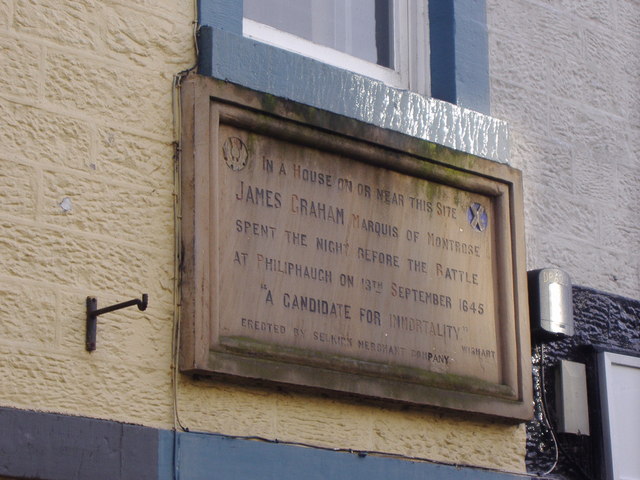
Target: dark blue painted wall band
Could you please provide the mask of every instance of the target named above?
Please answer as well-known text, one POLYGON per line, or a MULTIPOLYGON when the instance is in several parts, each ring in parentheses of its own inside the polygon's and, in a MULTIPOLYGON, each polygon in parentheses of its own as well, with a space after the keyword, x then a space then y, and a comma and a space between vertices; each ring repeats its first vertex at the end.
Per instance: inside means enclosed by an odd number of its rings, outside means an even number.
MULTIPOLYGON (((601 478, 604 472, 602 444, 600 401, 599 368, 597 362, 597 352, 605 351, 640 357, 640 301, 609 294, 584 287, 573 286, 573 298, 575 331, 574 336, 545 342, 544 361, 542 355, 533 355, 533 368, 545 371, 545 396, 547 405, 555 405, 555 370, 560 360, 568 360, 585 364, 586 370, 591 432, 590 436, 556 433, 557 437, 566 451, 573 452, 572 456, 560 455, 554 477, 562 479, 585 478, 585 473, 593 478, 601 478)), ((555 462, 555 451, 550 446, 549 435, 546 425, 541 421, 541 403, 536 401, 536 415, 527 425, 527 450, 526 463, 530 471, 537 472, 545 471, 555 462)))

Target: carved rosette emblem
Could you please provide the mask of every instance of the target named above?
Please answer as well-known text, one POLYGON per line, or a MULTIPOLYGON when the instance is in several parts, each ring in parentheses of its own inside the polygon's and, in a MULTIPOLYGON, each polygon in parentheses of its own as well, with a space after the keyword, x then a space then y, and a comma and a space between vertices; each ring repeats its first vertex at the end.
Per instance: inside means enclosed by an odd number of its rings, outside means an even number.
POLYGON ((226 164, 232 171, 241 171, 247 164, 249 155, 247 147, 241 139, 237 137, 228 137, 224 143, 223 148, 223 156, 226 164))
POLYGON ((473 230, 480 232, 484 232, 487 227, 488 223, 488 215, 485 209, 480 203, 474 203, 469 206, 467 214, 468 220, 473 230))

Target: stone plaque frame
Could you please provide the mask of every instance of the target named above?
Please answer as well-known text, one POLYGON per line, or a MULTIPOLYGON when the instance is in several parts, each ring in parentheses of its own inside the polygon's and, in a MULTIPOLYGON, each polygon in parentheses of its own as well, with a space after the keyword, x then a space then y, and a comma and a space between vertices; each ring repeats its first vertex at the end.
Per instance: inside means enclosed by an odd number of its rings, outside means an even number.
MULTIPOLYGON (((510 167, 422 140, 207 77, 189 75, 181 86, 181 287, 180 370, 186 374, 234 376, 249 381, 265 381, 297 387, 492 415, 524 421, 532 416, 531 368, 524 239, 522 183, 520 172, 510 167), (225 222, 225 213, 250 209, 221 197, 223 192, 229 198, 224 176, 243 169, 247 160, 240 144, 224 146, 219 134, 224 128, 228 139, 234 138, 230 132, 246 132, 255 142, 272 143, 279 148, 306 149, 321 157, 339 158, 343 172, 352 168, 363 175, 411 184, 423 182, 441 189, 443 198, 459 195, 487 199, 492 222, 489 267, 478 273, 491 301, 482 306, 493 313, 484 317, 471 314, 464 303, 464 314, 480 325, 472 327, 488 331, 493 347, 468 354, 491 356, 492 363, 486 378, 481 371, 451 371, 434 366, 436 361, 449 362, 449 355, 420 352, 432 367, 418 368, 381 360, 375 356, 405 347, 401 338, 395 345, 358 341, 371 351, 341 355, 339 351, 321 345, 311 351, 307 343, 298 348, 267 340, 257 342, 240 334, 225 335, 221 326, 233 327, 226 317, 244 302, 258 302, 254 291, 250 294, 244 278, 226 274, 230 264, 220 261, 220 252, 233 252, 228 244, 236 233, 225 222)), ((439 296, 442 307, 463 309, 463 300, 455 295, 472 287, 448 287, 453 294, 439 296)), ((258 323, 242 318, 252 328, 294 330, 290 323, 274 317, 258 323)), ((399 292, 420 302, 430 298, 428 291, 405 289, 399 292)), ((452 328, 457 339, 459 326, 435 323, 437 315, 429 314, 431 328, 452 328)), ((459 282, 478 283, 475 275, 457 269, 459 282)), ((335 291, 317 287, 318 296, 330 302, 335 291)), ((368 272, 369 250, 362 249, 362 271, 368 272)), ((280 208, 282 199, 261 197, 262 208, 275 201, 280 208)), ((343 323, 363 321, 361 306, 359 320, 342 318, 343 323)), ((424 249, 416 246, 410 250, 411 255, 424 249)), ((330 335, 334 342, 348 337, 330 335)), ((467 216, 467 211, 458 211, 458 217, 467 216)), ((274 234, 265 227, 263 234, 274 234)))

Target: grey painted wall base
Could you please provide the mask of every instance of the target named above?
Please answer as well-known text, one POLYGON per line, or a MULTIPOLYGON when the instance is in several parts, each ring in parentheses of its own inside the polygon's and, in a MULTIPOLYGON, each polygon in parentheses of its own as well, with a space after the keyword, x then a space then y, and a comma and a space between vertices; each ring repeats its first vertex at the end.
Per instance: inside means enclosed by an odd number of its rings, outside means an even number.
POLYGON ((92 479, 111 479, 142 480, 158 478, 158 451, 159 439, 157 430, 139 426, 90 418, 44 413, 7 408, 0 408, 0 476, 55 480, 92 479))
POLYGON ((89 418, 21 410, 0 407, 0 476, 35 479, 64 480, 84 479, 99 480, 133 479, 184 480, 208 480, 213 478, 223 480, 322 480, 417 480, 432 479, 455 480, 521 480, 528 477, 473 468, 466 468, 371 455, 327 450, 201 433, 176 432, 89 418))

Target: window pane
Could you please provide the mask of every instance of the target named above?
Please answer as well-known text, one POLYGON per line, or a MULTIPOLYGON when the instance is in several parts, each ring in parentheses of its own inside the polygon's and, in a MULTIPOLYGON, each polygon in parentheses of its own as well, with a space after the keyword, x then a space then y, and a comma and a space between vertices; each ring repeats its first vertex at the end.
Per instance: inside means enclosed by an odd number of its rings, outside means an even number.
POLYGON ((389 68, 393 68, 393 28, 392 0, 244 0, 244 13, 245 17, 314 42, 389 68))

